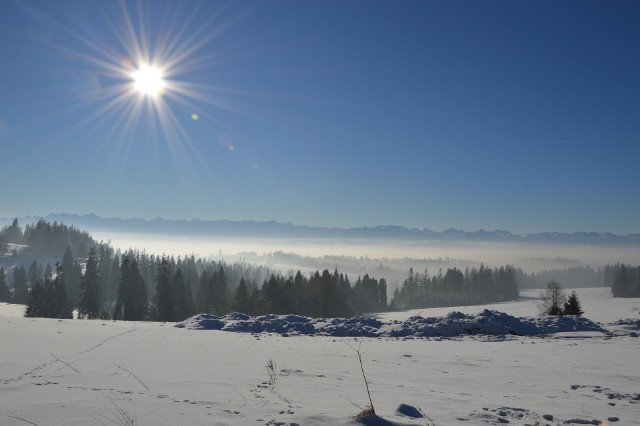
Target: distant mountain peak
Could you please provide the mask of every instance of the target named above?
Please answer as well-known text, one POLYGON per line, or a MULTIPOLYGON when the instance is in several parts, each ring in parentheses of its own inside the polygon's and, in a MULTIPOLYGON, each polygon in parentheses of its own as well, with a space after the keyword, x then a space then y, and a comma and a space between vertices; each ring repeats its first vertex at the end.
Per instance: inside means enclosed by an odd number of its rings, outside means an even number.
MULTIPOLYGON (((241 237, 286 238, 338 238, 398 240, 449 241, 479 241, 584 244, 640 245, 640 234, 618 235, 608 232, 585 232, 564 233, 555 231, 515 234, 507 230, 497 229, 492 231, 483 229, 475 231, 465 231, 452 227, 440 232, 425 228, 421 230, 397 225, 385 225, 345 228, 296 225, 289 222, 242 220, 243 221, 222 220, 183 219, 177 220, 156 217, 150 220, 141 219, 103 218, 93 213, 81 215, 66 213, 54 213, 43 216, 30 216, 18 218, 22 225, 35 222, 42 218, 51 222, 56 221, 75 226, 82 230, 106 232, 131 232, 147 234, 168 234, 177 235, 241 237)), ((13 218, 0 218, 0 223, 10 224, 13 218)))

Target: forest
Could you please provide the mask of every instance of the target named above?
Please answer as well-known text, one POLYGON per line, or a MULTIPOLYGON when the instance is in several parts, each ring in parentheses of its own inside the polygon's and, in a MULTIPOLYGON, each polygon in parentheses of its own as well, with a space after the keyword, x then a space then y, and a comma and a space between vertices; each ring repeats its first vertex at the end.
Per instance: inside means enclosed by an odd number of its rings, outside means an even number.
MULTIPOLYGON (((290 271, 286 274, 262 265, 257 265, 241 260, 230 263, 220 260, 207 260, 190 255, 177 257, 149 254, 139 250, 116 251, 107 243, 95 241, 88 233, 60 223, 49 223, 43 220, 23 228, 16 221, 0 230, 1 253, 18 261, 28 252, 33 259, 28 265, 18 264, 6 271, 0 266, 0 301, 27 304, 25 315, 61 318, 71 318, 75 309, 79 318, 92 318, 128 320, 179 321, 200 312, 220 315, 235 311, 251 315, 274 314, 297 314, 318 317, 347 317, 362 313, 390 310, 469 305, 518 299, 520 281, 537 279, 510 265, 491 268, 482 264, 461 270, 457 267, 439 268, 433 275, 426 269, 421 274, 410 268, 403 283, 393 290, 389 289, 385 278, 376 278, 366 273, 353 278, 337 269, 303 273, 290 271), (36 259, 55 259, 53 266, 48 262, 44 265, 36 259)), ((638 268, 616 263, 597 271, 611 287, 615 297, 637 297, 640 293, 638 268)))

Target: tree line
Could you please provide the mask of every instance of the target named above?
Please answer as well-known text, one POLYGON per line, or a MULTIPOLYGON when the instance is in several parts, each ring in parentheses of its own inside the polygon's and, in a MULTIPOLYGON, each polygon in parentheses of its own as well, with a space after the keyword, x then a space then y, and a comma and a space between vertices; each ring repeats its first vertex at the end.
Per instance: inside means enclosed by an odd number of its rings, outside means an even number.
POLYGON ((426 269, 423 273, 414 272, 411 268, 408 276, 401 287, 394 292, 391 307, 399 310, 408 309, 481 304, 489 302, 497 302, 517 299, 520 295, 513 266, 503 266, 493 269, 485 267, 482 263, 479 268, 466 268, 464 272, 456 268, 449 268, 444 274, 441 269, 434 275, 430 275, 426 269))
POLYGON ((25 226, 23 231, 16 217, 11 225, 3 227, 0 231, 0 254, 6 251, 9 244, 29 246, 34 255, 48 257, 57 257, 69 246, 74 247, 74 254, 76 257, 85 256, 89 249, 97 246, 97 242, 92 238, 88 232, 79 230, 75 227, 56 222, 51 223, 41 218, 37 223, 25 226))
MULTIPOLYGON (((293 276, 286 277, 273 273, 259 286, 254 282, 241 277, 237 286, 230 287, 227 275, 233 275, 234 268, 222 262, 205 262, 202 272, 198 273, 193 257, 177 261, 170 256, 153 257, 131 251, 110 259, 103 251, 102 259, 95 248, 90 248, 82 272, 77 261, 66 260, 70 249, 65 250, 62 263, 58 262, 53 272, 49 267, 41 274, 38 266, 30 267, 26 274, 21 266, 14 271, 14 289, 13 300, 23 297, 27 305, 25 317, 72 318, 72 309, 78 309, 78 318, 127 320, 180 321, 201 311, 221 315, 234 311, 255 315, 266 314, 296 314, 314 316, 351 316, 358 313, 388 309, 386 280, 364 276, 351 285, 347 276, 335 270, 332 274, 327 270, 305 276, 299 271, 293 276), (113 274, 113 266, 118 264, 117 283, 113 304, 109 304, 103 271, 113 274), (151 281, 152 293, 146 278, 151 260, 155 260, 151 281)), ((0 268, 0 288, 4 285, 10 295, 4 275, 4 269, 0 268)))
POLYGON ((41 220, 35 225, 26 227, 24 233, 15 219, 12 224, 0 230, 3 240, 15 244, 35 243, 31 250, 49 255, 51 249, 66 240, 61 260, 53 267, 48 263, 45 267, 34 258, 28 268, 20 264, 12 270, 12 289, 8 284, 4 268, 0 267, 0 301, 27 304, 26 316, 37 317, 70 318, 75 308, 80 318, 136 320, 179 321, 201 311, 222 315, 236 310, 253 315, 272 313, 280 314, 289 313, 314 316, 349 316, 360 313, 387 309, 387 285, 384 279, 378 280, 366 274, 351 285, 348 276, 339 272, 319 271, 305 276, 299 271, 286 276, 264 267, 241 262, 230 264, 220 261, 209 261, 191 256, 179 257, 157 256, 132 250, 122 253, 115 251, 107 244, 97 243, 87 234, 62 224, 50 224, 41 220), (85 247, 89 247, 86 255, 74 255, 85 247), (81 248, 73 249, 74 244, 80 244, 81 248))
POLYGON ((13 291, 7 286, 4 270, 0 269, 0 300, 28 304, 28 316, 50 316, 67 319, 71 310, 76 309, 80 318, 111 318, 125 320, 179 321, 199 312, 222 314, 238 311, 252 315, 270 314, 296 314, 320 317, 350 316, 360 313, 397 309, 483 303, 517 298, 519 292, 512 266, 490 269, 483 265, 462 271, 456 268, 430 276, 426 270, 423 274, 410 272, 402 287, 396 290, 390 304, 387 298, 387 282, 365 274, 352 283, 347 275, 335 269, 332 273, 327 269, 306 275, 299 271, 285 275, 272 271, 267 267, 238 262, 231 264, 220 261, 208 261, 190 256, 180 257, 156 256, 133 250, 122 253, 115 251, 107 244, 97 243, 87 234, 62 224, 49 224, 42 220, 22 232, 16 220, 10 226, 3 228, 2 234, 8 241, 36 241, 39 247, 52 247, 47 238, 59 241, 67 241, 61 261, 52 268, 49 264, 45 267, 33 260, 28 269, 21 265, 13 269, 13 291), (90 247, 85 257, 75 257, 72 242, 90 247))
MULTIPOLYGON (((132 250, 122 253, 103 243, 97 243, 87 234, 67 225, 41 221, 22 230, 15 219, 12 224, 0 230, 3 241, 34 243, 42 253, 66 241, 60 261, 53 267, 49 264, 45 266, 33 260, 28 268, 21 264, 8 273, 0 266, 0 300, 30 305, 27 315, 68 318, 72 310, 77 309, 80 318, 110 318, 128 320, 180 321, 200 311, 222 315, 236 310, 252 315, 268 314, 296 314, 320 317, 350 316, 364 312, 478 304, 516 299, 519 293, 518 284, 523 272, 510 265, 492 269, 483 265, 462 270, 454 267, 431 275, 426 269, 422 274, 410 270, 402 285, 394 291, 391 300, 387 300, 388 287, 385 278, 377 279, 366 274, 352 282, 346 274, 326 269, 305 275, 298 271, 285 274, 241 261, 230 264, 223 261, 196 259, 193 255, 181 257, 158 256, 132 250), (77 252, 88 247, 86 254, 77 252)), ((616 297, 640 297, 640 268, 616 263, 599 269, 616 297)))
POLYGON ((604 274, 605 284, 611 287, 613 297, 640 297, 640 266, 635 266, 635 267, 622 263, 618 263, 613 265, 606 265, 604 269, 604 274))

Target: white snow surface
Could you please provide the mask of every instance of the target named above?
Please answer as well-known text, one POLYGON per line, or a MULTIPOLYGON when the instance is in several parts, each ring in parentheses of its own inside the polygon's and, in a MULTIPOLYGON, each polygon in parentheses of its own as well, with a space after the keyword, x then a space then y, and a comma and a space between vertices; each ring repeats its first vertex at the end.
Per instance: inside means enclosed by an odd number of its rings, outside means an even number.
POLYGON ((25 309, 25 305, 15 304, 11 304, 2 302, 0 305, 0 317, 23 317, 25 309))
POLYGON ((198 323, 194 318, 181 324, 161 323, 36 319, 18 317, 22 311, 14 305, 0 304, 0 425, 122 425, 120 409, 143 425, 429 425, 466 425, 548 425, 589 424, 640 425, 640 338, 640 299, 612 299, 607 289, 577 289, 587 320, 565 322, 535 317, 538 291, 525 292, 519 301, 484 306, 428 309, 399 313, 383 313, 351 321, 287 316, 263 316, 264 322, 284 330, 230 333, 221 330, 252 331, 257 320, 234 315, 226 317, 220 330, 191 329, 198 323), (359 348, 378 418, 358 419, 354 415, 369 402, 355 348, 359 348), (431 330, 424 336, 391 337, 393 330, 416 329, 431 330), (337 331, 358 330, 377 337, 341 337, 329 335, 337 331), (271 359, 277 366, 273 388, 265 364, 271 359), (314 334, 301 333, 292 323, 313 324, 314 334), (520 336, 507 332, 516 326, 537 332, 520 336), (468 334, 464 327, 486 327, 468 334))

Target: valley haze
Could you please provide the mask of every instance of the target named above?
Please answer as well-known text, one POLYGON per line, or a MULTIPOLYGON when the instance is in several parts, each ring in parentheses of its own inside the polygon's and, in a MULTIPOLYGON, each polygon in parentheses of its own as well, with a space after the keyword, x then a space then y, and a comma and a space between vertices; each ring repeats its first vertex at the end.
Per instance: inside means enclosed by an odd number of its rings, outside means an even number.
MULTIPOLYGON (((19 221, 22 225, 34 223, 41 219, 66 224, 91 233, 98 241, 102 240, 121 250, 132 248, 152 253, 179 256, 194 254, 201 257, 236 258, 258 257, 276 252, 289 253, 312 257, 345 256, 378 259, 439 259, 452 265, 459 261, 465 263, 514 264, 529 272, 547 269, 586 265, 596 267, 615 262, 635 263, 640 256, 640 234, 618 235, 612 233, 582 232, 571 233, 547 232, 516 234, 504 230, 486 231, 465 231, 451 228, 443 231, 435 231, 428 229, 411 229, 399 226, 336 228, 294 225, 290 223, 218 220, 214 221, 188 220, 102 218, 94 214, 81 215, 61 213, 20 217, 19 221)), ((13 218, 0 218, 0 226, 10 224, 13 218)), ((295 269, 297 265, 281 265, 295 269)))

